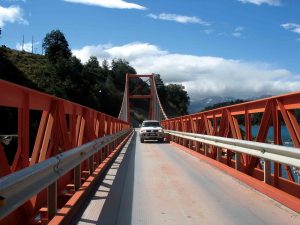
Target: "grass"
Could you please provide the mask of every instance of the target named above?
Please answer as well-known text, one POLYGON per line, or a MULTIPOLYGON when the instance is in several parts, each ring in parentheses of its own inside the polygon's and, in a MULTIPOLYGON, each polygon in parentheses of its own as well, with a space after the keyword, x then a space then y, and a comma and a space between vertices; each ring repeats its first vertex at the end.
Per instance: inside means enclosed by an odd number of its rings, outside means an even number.
POLYGON ((2 53, 4 58, 11 62, 24 76, 26 78, 30 80, 34 83, 35 83, 37 76, 40 73, 37 71, 45 70, 48 60, 45 56, 37 54, 34 54, 23 51, 19 51, 7 48, 2 46, 0 49, 1 53, 2 53))

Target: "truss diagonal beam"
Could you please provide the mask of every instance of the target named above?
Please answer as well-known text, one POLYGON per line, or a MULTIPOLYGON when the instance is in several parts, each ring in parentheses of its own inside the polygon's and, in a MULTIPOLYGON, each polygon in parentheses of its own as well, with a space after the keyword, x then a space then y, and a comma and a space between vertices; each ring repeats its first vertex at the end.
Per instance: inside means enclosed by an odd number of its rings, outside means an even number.
MULTIPOLYGON (((220 108, 185 116, 169 119, 162 121, 162 125, 167 129, 173 131, 187 132, 213 136, 218 136, 250 141, 257 142, 265 142, 279 145, 283 145, 283 139, 282 131, 287 130, 290 140, 286 139, 285 142, 290 142, 296 148, 300 149, 300 128, 299 124, 300 100, 300 92, 293 93, 252 101, 220 108), (186 129, 187 122, 193 129, 186 129), (195 120, 195 124, 190 122, 195 120), (195 129, 192 125, 196 125, 195 129)), ((201 154, 214 159, 228 166, 233 167, 242 172, 250 176, 260 180, 265 180, 268 184, 293 195, 299 198, 300 172, 300 168, 286 164, 281 163, 275 160, 271 162, 262 158, 250 154, 242 153, 238 154, 230 149, 215 147, 208 143, 195 142, 193 145, 185 143, 190 142, 181 137, 174 137, 170 136, 171 140, 194 150, 201 154)))

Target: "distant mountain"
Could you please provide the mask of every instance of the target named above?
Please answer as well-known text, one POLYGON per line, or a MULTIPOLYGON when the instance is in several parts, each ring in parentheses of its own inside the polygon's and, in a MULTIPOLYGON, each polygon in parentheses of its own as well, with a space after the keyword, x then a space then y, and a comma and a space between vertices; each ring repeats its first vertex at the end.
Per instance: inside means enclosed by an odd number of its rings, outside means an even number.
MULTIPOLYGON (((200 111, 209 106, 212 106, 219 103, 230 102, 235 101, 238 99, 233 97, 214 96, 210 96, 212 97, 207 97, 200 99, 196 101, 191 101, 188 110, 189 113, 195 113, 200 111)), ((263 96, 259 96, 253 97, 255 96, 250 97, 246 97, 241 100, 249 101, 266 98, 271 97, 270 95, 261 95, 263 96)))
POLYGON ((189 113, 195 113, 200 111, 206 107, 214 105, 218 103, 227 102, 233 101, 237 99, 233 97, 232 97, 212 96, 211 97, 207 97, 200 99, 196 101, 191 101, 190 103, 189 110, 188 108, 189 113))

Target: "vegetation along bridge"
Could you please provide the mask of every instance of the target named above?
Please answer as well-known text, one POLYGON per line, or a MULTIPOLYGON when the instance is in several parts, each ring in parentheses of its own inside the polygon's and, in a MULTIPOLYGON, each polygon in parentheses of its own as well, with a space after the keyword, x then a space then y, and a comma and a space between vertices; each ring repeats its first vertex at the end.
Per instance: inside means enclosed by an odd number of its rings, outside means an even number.
POLYGON ((155 75, 135 75, 127 74, 123 100, 119 116, 116 118, 72 102, 68 101, 4 81, 0 81, 0 104, 3 120, 15 121, 18 134, 1 134, 0 155, 0 224, 121 224, 173 224, 300 224, 300 187, 299 183, 300 153, 300 129, 299 124, 300 92, 287 94, 174 118, 168 118, 161 105, 156 86, 155 75), (163 144, 152 141, 140 143, 137 129, 132 128, 131 102, 145 98, 149 104, 149 119, 160 120, 165 130, 166 139, 163 144), (148 79, 147 93, 132 93, 132 79, 148 79), (289 146, 282 141, 282 126, 287 128, 290 138, 289 146), (260 125, 257 134, 253 134, 254 123, 260 125), (15 140, 15 150, 11 151, 8 145, 15 140), (37 125, 36 131, 31 130, 33 123, 37 125))

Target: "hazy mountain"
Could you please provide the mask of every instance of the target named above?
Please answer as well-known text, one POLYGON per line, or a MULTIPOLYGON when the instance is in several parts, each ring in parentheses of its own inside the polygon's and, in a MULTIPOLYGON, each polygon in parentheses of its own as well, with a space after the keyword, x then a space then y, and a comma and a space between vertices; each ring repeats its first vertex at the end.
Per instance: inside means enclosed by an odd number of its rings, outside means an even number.
MULTIPOLYGON (((194 113, 198 112, 202 110, 206 107, 214 105, 220 103, 234 101, 238 99, 234 97, 212 96, 209 96, 211 97, 205 97, 196 101, 191 101, 188 110, 189 113, 194 113)), ((253 100, 267 98, 272 96, 268 95, 262 95, 264 96, 259 96, 254 97, 254 96, 244 98, 241 100, 249 101, 253 100)))
POLYGON ((190 103, 189 110, 188 108, 189 113, 193 113, 198 112, 205 108, 205 107, 213 105, 219 103, 223 102, 227 102, 236 100, 236 98, 232 97, 213 96, 212 96, 211 97, 207 97, 200 99, 196 101, 191 101, 190 103))

